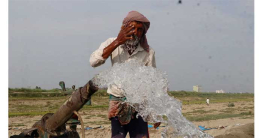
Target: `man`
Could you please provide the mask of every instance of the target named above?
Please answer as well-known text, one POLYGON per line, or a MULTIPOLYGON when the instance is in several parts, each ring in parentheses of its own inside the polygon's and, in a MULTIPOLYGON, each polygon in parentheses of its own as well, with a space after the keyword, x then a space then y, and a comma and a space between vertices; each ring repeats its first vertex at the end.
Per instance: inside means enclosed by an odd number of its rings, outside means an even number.
POLYGON ((208 99, 207 97, 206 102, 209 107, 209 98, 208 99))
MULTIPOLYGON (((147 41, 146 34, 150 26, 150 22, 145 16, 140 13, 136 11, 132 11, 128 13, 127 18, 124 18, 122 26, 117 38, 110 38, 101 44, 99 48, 91 54, 90 59, 90 63, 92 67, 96 67, 101 65, 105 63, 106 59, 110 56, 112 65, 116 63, 122 63, 126 62, 130 60, 137 60, 138 62, 142 62, 145 66, 149 66, 156 67, 155 58, 155 53, 153 49, 149 46, 147 41)), ((136 111, 130 106, 122 103, 126 99, 124 95, 122 90, 115 85, 110 85, 107 92, 110 96, 109 109, 108 113, 108 117, 111 121, 112 129, 112 138, 124 138, 129 131, 129 133, 131 138, 135 138, 149 137, 148 129, 148 125, 140 116, 136 119, 136 111)), ((157 122, 154 126, 156 128, 161 124, 157 122)))

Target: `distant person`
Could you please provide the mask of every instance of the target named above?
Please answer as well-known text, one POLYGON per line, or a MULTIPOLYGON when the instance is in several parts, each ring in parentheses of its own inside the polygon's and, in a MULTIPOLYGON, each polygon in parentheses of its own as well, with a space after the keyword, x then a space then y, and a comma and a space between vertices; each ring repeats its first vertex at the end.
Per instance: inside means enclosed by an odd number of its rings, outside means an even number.
POLYGON ((209 98, 208 99, 207 97, 206 102, 209 107, 209 98))
MULTIPOLYGON (((91 54, 90 59, 90 63, 92 67, 96 67, 104 64, 109 57, 113 66, 116 63, 123 63, 131 60, 135 60, 142 63, 146 66, 151 66, 156 68, 155 56, 155 52, 148 44, 146 36, 147 31, 150 26, 150 22, 145 16, 140 13, 136 11, 131 11, 123 21, 120 32, 117 37, 108 39, 100 45, 98 49, 91 54)), ((148 123, 143 120, 140 115, 137 119, 136 116, 137 112, 130 105, 126 104, 121 104, 126 98, 124 95, 122 90, 115 85, 109 85, 107 92, 110 95, 109 100, 109 104, 108 117, 111 121, 111 130, 113 138, 125 138, 128 132, 129 132, 130 137, 143 138, 149 138, 148 123)), ((156 129, 161 123, 157 123, 153 125, 156 129)))

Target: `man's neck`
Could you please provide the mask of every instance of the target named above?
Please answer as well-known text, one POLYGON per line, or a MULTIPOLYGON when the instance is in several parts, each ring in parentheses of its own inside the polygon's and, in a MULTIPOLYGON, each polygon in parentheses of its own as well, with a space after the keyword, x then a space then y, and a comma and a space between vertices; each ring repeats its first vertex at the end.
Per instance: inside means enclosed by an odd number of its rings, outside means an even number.
POLYGON ((133 55, 132 54, 138 47, 138 45, 133 46, 131 45, 125 44, 125 49, 128 51, 129 55, 133 55))

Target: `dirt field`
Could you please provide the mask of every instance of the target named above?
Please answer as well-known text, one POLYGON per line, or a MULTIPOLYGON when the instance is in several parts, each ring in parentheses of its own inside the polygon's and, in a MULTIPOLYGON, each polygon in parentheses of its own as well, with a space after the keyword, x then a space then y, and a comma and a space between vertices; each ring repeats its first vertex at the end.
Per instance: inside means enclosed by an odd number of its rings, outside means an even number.
MULTIPOLYGON (((240 101, 233 103, 236 105, 233 107, 228 107, 226 102, 220 103, 212 103, 208 106, 205 104, 184 104, 182 110, 183 114, 197 126, 203 126, 207 128, 212 128, 214 129, 203 131, 217 138, 236 138, 241 137, 247 138, 254 137, 254 102, 250 101, 240 101)), ((12 135, 18 135, 22 130, 30 128, 37 121, 43 116, 41 115, 36 115, 32 114, 28 115, 14 115, 15 113, 26 112, 34 113, 35 112, 53 112, 65 101, 64 97, 56 99, 57 98, 45 99, 9 99, 9 137, 12 135)), ((86 127, 92 127, 92 128, 101 126, 101 128, 85 130, 85 138, 111 138, 111 133, 110 122, 107 118, 107 97, 101 97, 105 99, 101 101, 101 98, 94 99, 91 106, 86 105, 79 112, 83 120, 86 127)), ((150 137, 153 138, 161 138, 161 131, 166 127, 161 127, 157 130, 149 127, 150 137)), ((78 125, 78 131, 81 137, 80 127, 82 126, 78 125)), ((165 126, 165 124, 161 124, 161 126, 165 126)))

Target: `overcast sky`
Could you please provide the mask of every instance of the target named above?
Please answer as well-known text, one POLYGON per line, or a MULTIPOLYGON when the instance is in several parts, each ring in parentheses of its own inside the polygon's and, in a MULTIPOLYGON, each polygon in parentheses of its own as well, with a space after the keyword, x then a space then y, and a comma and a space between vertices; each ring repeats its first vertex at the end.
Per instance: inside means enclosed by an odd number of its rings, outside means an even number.
POLYGON ((169 86, 170 90, 182 90, 191 91, 194 85, 201 85, 203 91, 207 91, 212 92, 216 90, 222 89, 228 92, 254 92, 254 0, 182 0, 182 4, 178 4, 178 0, 155 1, 151 0, 113 1, 67 0, 68 1, 56 0, 9 0, 9 87, 13 88, 18 87, 32 87, 39 86, 43 89, 59 88, 59 81, 64 80, 68 88, 74 84, 78 87, 82 86, 96 74, 110 67, 110 60, 107 60, 105 64, 96 68, 91 67, 89 63, 90 54, 98 48, 100 44, 110 37, 116 37, 119 31, 123 18, 132 10, 138 11, 144 15, 150 20, 151 24, 150 28, 147 33, 148 43, 156 52, 156 58, 157 68, 168 73, 169 86))

